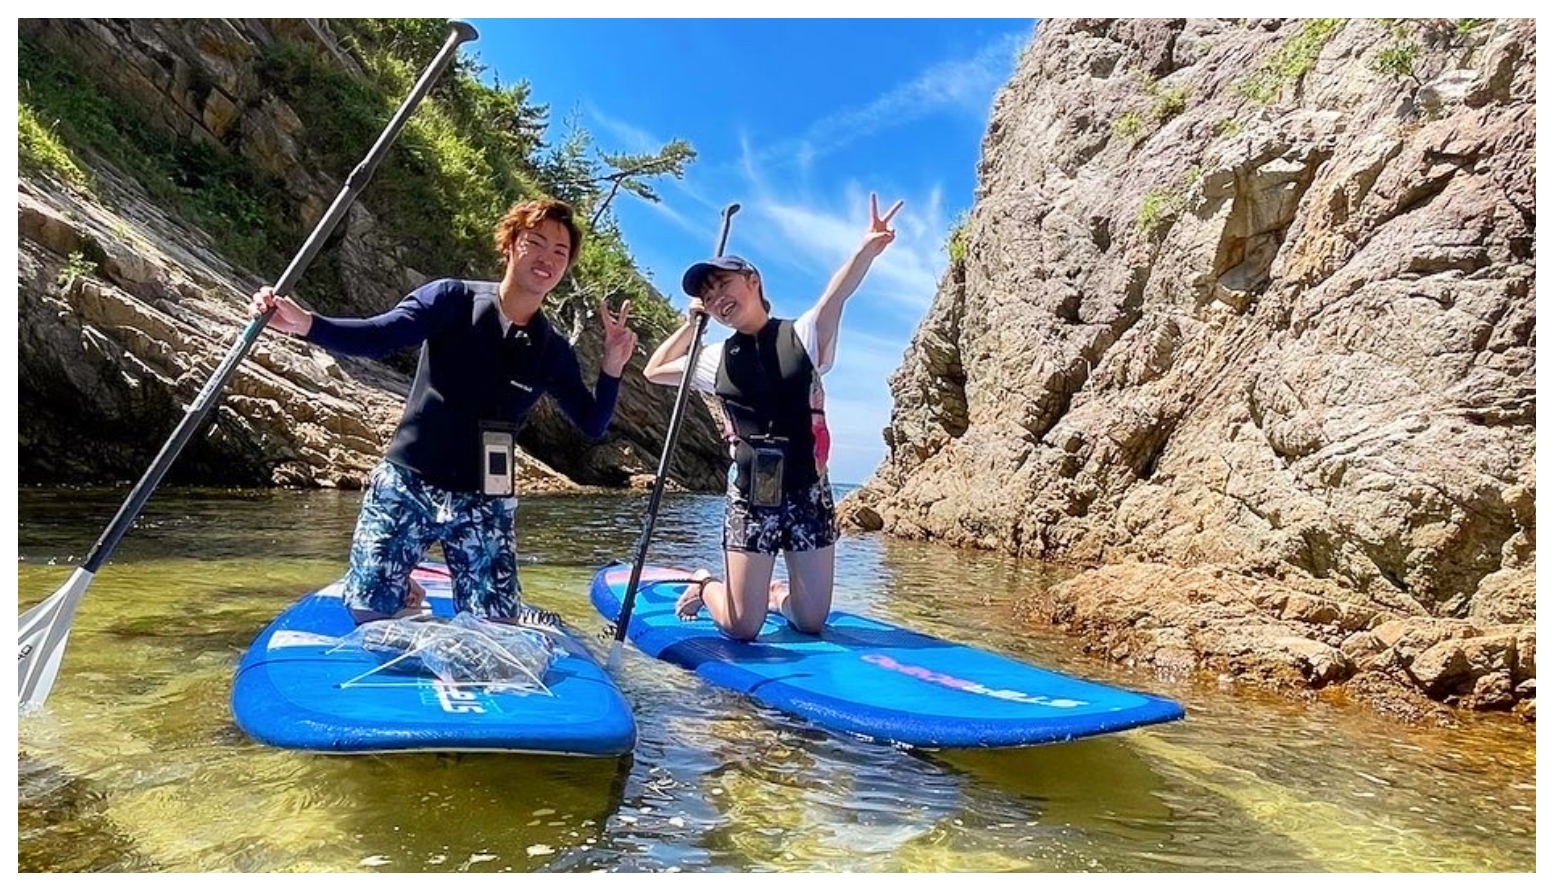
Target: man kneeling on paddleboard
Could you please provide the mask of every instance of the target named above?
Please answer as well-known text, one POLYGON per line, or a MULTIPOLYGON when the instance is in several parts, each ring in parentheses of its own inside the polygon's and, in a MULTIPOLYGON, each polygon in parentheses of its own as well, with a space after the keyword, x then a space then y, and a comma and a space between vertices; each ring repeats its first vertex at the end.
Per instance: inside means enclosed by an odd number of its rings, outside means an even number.
POLYGON ((358 623, 395 616, 406 608, 409 576, 434 541, 441 544, 451 575, 456 610, 496 621, 535 621, 537 611, 522 604, 516 557, 515 436, 539 398, 549 391, 572 422, 588 437, 602 436, 613 415, 621 376, 637 340, 626 324, 628 303, 615 315, 603 303, 604 348, 599 377, 592 393, 584 384, 576 352, 540 311, 542 303, 577 258, 583 235, 568 204, 550 198, 515 203, 495 228, 495 247, 506 263, 501 282, 440 279, 417 288, 386 313, 364 319, 331 318, 315 314, 267 287, 253 295, 254 315, 274 310, 268 325, 343 355, 378 358, 419 344, 419 363, 401 420, 385 456, 371 474, 353 538, 343 600, 358 623))
POLYGON ((843 307, 877 257, 896 237, 888 223, 903 204, 899 200, 881 217, 876 196, 870 195, 870 224, 859 247, 835 274, 815 305, 794 320, 773 318, 758 269, 740 256, 722 256, 694 264, 683 275, 682 286, 691 299, 687 322, 655 350, 643 373, 654 384, 679 385, 697 328, 696 314, 707 313, 735 331, 720 347, 702 351, 690 375, 693 387, 717 395, 731 458, 723 537, 727 583, 702 572, 676 606, 682 618, 694 618, 704 604, 720 630, 738 640, 754 640, 769 610, 782 614, 799 631, 818 634, 830 613, 837 532, 834 502, 826 471, 829 448, 821 376, 833 366, 843 307), (790 585, 771 583, 777 553, 784 553, 790 585))

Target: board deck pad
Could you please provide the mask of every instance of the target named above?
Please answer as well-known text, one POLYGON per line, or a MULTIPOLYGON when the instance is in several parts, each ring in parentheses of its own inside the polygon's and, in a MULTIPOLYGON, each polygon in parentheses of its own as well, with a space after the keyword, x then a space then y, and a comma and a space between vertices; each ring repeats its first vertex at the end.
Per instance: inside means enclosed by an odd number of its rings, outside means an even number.
MULTIPOLYGON (((254 740, 277 747, 331 753, 438 751, 499 751, 606 757, 631 752, 637 728, 630 707, 610 677, 579 640, 564 631, 548 632, 564 651, 544 676, 545 691, 518 692, 497 687, 446 684, 427 671, 379 670, 387 658, 339 642, 355 627, 341 599, 340 581, 304 597, 280 614, 255 640, 239 664, 230 701, 238 726, 254 740)), ((424 563, 412 575, 426 590, 425 606, 434 616, 454 616, 450 577, 442 564, 424 563)))
MULTIPOLYGON (((989 651, 923 634, 875 619, 834 610, 819 636, 797 632, 781 616, 770 615, 755 642, 740 642, 720 634, 704 608, 694 621, 684 621, 675 614, 675 602, 690 583, 688 570, 646 564, 642 570, 627 636, 644 653, 689 669, 711 684, 750 695, 762 703, 833 730, 905 746, 935 749, 1026 746, 1064 741, 1180 719, 1185 711, 1177 702, 1036 667, 989 651)), ((589 598, 602 616, 615 621, 630 581, 631 565, 619 564, 602 568, 593 580, 589 598)))

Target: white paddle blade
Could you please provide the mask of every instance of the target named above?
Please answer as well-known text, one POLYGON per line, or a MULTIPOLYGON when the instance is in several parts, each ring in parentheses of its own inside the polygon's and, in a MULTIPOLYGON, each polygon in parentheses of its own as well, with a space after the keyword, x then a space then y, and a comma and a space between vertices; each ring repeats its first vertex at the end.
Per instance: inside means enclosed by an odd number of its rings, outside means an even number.
POLYGON ((607 662, 607 672, 614 673, 619 669, 621 654, 623 647, 622 642, 618 640, 614 640, 611 645, 607 662))
POLYGON ((47 598, 24 613, 19 619, 19 712, 25 713, 41 707, 49 694, 57 676, 70 630, 71 620, 82 597, 95 574, 79 567, 72 574, 66 583, 47 598))

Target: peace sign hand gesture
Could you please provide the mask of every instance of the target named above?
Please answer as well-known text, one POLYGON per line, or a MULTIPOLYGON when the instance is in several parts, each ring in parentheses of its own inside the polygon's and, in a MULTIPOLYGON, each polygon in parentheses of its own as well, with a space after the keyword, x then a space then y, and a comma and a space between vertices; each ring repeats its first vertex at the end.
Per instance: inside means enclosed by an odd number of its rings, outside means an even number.
POLYGON ((634 351, 637 341, 637 334, 626 325, 629 308, 629 301, 623 301, 618 315, 611 315, 607 300, 601 300, 599 307, 600 318, 604 327, 604 346, 601 370, 604 374, 618 378, 622 376, 626 364, 634 351))
POLYGON ((870 212, 871 218, 869 230, 865 234, 863 246, 860 251, 864 256, 871 259, 877 256, 894 240, 896 232, 888 226, 891 220, 904 204, 904 200, 897 200, 883 216, 879 213, 877 194, 870 192, 870 212))

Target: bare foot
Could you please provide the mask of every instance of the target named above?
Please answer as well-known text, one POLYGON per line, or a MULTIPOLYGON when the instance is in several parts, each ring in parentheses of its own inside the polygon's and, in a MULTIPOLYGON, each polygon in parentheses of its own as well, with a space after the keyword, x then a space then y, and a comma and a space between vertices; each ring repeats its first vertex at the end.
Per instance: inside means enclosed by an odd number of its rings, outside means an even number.
POLYGON ((425 588, 414 578, 407 578, 408 588, 407 593, 404 603, 404 607, 419 610, 423 604, 426 596, 425 588))
POLYGON ((715 581, 708 570, 699 569, 692 573, 693 584, 689 585, 676 602, 676 613, 682 621, 693 621, 704 605, 704 593, 706 585, 715 581))
POLYGON ((402 603, 402 608, 393 614, 392 618, 402 618, 421 614, 426 592, 423 586, 413 578, 407 578, 407 591, 402 603))
POLYGON ((773 579, 769 585, 769 592, 768 611, 781 614, 786 600, 790 594, 787 584, 781 580, 773 579))

